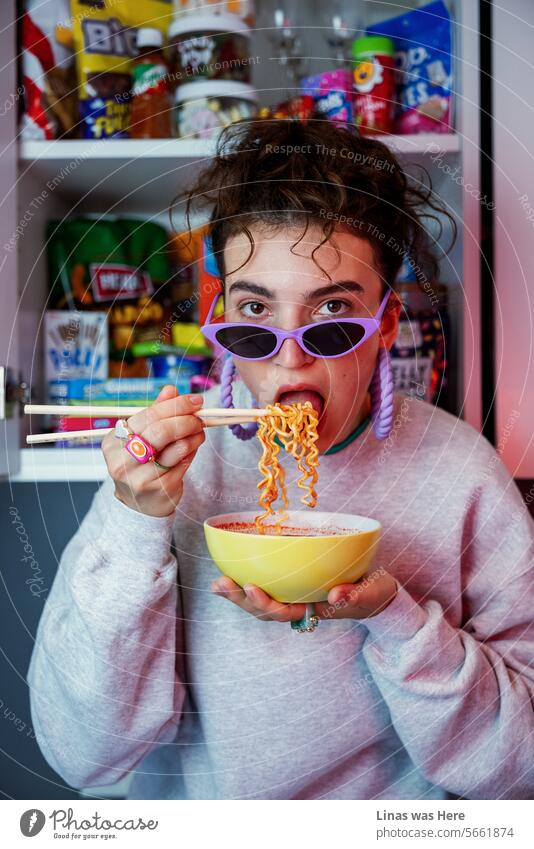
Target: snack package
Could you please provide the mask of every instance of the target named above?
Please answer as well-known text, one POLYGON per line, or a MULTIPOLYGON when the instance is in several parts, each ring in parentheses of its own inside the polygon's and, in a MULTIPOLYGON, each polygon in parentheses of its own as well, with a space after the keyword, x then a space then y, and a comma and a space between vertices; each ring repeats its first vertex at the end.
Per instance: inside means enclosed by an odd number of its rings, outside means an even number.
MULTIPOLYGON (((172 309, 171 299, 172 287, 164 286, 171 277, 171 268, 166 229, 153 222, 133 219, 94 219, 81 217, 59 222, 49 221, 47 237, 47 251, 50 285, 50 305, 56 309, 87 311, 106 311, 108 316, 112 360, 120 362, 119 374, 125 374, 128 361, 127 352, 136 341, 156 340, 162 343, 170 339, 172 321, 168 319, 172 309)), ((132 376, 140 375, 134 364, 132 376)))
POLYGON ((85 0, 71 0, 71 11, 74 47, 76 55, 82 128, 82 137, 91 139, 127 137, 129 103, 131 95, 131 59, 135 55, 136 33, 140 26, 157 28, 163 33, 164 39, 172 16, 172 0, 101 0, 89 3, 85 0))
POLYGON ((367 28, 368 34, 389 36, 394 41, 396 48, 396 63, 398 71, 398 97, 399 103, 395 123, 395 131, 400 134, 450 132, 452 120, 452 90, 453 82, 452 59, 452 24, 450 15, 445 3, 440 0, 367 28))
POLYGON ((353 116, 353 84, 351 72, 345 69, 336 69, 305 78, 301 82, 301 91, 303 95, 313 97, 315 105, 315 111, 318 117, 324 117, 333 122, 351 123, 353 116))
MULTIPOLYGON (((165 378, 116 378, 107 380, 77 379, 57 380, 49 383, 49 396, 53 402, 66 405, 95 404, 99 406, 118 406, 123 405, 140 407, 147 406, 155 400, 163 387, 169 384, 169 380, 165 378)), ((190 378, 180 376, 173 381, 180 394, 189 393, 190 378)))
POLYGON ((95 439, 84 441, 77 439, 69 439, 69 434, 74 431, 87 430, 97 430, 114 427, 118 419, 115 417, 97 416, 99 417, 79 417, 53 416, 51 422, 52 431, 65 434, 64 439, 55 443, 55 447, 63 449, 66 448, 92 448, 100 443, 95 439))
POLYGON ((47 310, 44 317, 45 377, 47 381, 69 378, 91 377, 95 379, 103 379, 108 377, 108 333, 106 313, 98 312, 86 313, 80 312, 47 310))
POLYGON ((25 107, 21 124, 21 139, 26 140, 45 140, 74 135, 78 122, 78 107, 71 33, 69 27, 69 0, 25 0, 21 26, 21 49, 22 81, 24 89, 25 107))

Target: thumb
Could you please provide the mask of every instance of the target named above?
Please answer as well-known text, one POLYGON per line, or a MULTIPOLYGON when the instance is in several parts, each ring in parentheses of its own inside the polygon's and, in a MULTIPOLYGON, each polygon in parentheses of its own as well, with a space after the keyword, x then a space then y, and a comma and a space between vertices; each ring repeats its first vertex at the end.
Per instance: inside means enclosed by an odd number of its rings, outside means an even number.
POLYGON ((358 597, 359 587, 355 584, 341 584, 331 589, 328 595, 328 602, 333 605, 339 604, 344 601, 348 604, 355 603, 358 597))
POLYGON ((154 403, 158 403, 164 401, 170 400, 174 398, 179 396, 179 393, 175 386, 168 384, 162 388, 157 397, 154 403))

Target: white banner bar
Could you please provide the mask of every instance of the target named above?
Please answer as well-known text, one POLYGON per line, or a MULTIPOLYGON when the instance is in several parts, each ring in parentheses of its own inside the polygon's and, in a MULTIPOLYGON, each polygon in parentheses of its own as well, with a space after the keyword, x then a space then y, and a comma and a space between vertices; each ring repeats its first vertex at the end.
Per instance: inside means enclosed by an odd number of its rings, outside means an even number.
POLYGON ((291 845, 309 846, 352 847, 356 849, 403 847, 426 849, 450 846, 471 849, 478 847, 511 847, 515 849, 531 849, 534 845, 534 805, 528 801, 456 801, 452 802, 404 801, 266 801, 241 801, 121 800, 40 801, 35 803, 9 800, 2 804, 2 844, 7 847, 29 846, 28 840, 35 836, 35 849, 60 845, 67 840, 81 845, 144 846, 194 849, 224 843, 235 849, 285 849, 291 845))

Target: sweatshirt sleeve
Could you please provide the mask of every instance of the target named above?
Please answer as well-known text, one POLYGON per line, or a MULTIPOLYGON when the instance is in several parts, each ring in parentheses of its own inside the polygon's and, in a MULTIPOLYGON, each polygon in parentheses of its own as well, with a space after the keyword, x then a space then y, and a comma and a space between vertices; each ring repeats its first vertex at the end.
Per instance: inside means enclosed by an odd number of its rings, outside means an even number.
POLYGON ((170 549, 174 516, 156 519, 131 510, 114 497, 112 481, 107 480, 95 496, 91 509, 65 550, 39 624, 28 674, 33 724, 38 742, 46 761, 70 785, 77 788, 118 782, 156 745, 171 742, 176 735, 186 691, 176 672, 177 640, 177 562, 170 549))
POLYGON ((455 627, 447 620, 447 611, 435 600, 419 601, 401 586, 396 597, 382 613, 365 621, 368 632, 363 649, 364 657, 389 709, 394 727, 415 765, 432 783, 456 795, 471 799, 525 799, 534 797, 534 524, 515 484, 500 460, 493 464, 492 477, 476 487, 466 510, 462 539, 461 567, 462 583, 462 627, 455 627))

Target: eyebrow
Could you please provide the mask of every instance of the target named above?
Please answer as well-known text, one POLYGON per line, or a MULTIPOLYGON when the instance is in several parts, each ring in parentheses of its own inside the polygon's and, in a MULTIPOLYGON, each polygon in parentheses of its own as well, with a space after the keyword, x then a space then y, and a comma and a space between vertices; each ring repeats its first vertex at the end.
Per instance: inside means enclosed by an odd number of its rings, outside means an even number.
MULTIPOLYGON (((340 292, 351 292, 361 294, 365 292, 364 287, 356 281, 350 280, 346 280, 329 284, 314 290, 310 290, 304 293, 304 300, 309 302, 317 298, 337 294, 340 292)), ((228 292, 230 294, 238 291, 247 292, 262 297, 273 300, 277 297, 276 293, 261 285, 244 280, 238 280, 230 285, 228 292)))

